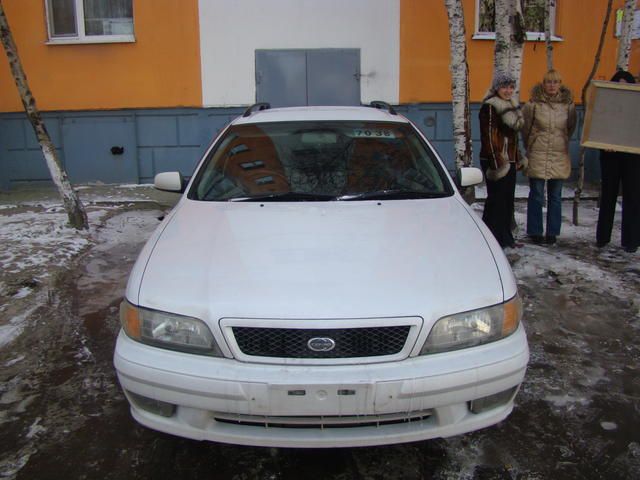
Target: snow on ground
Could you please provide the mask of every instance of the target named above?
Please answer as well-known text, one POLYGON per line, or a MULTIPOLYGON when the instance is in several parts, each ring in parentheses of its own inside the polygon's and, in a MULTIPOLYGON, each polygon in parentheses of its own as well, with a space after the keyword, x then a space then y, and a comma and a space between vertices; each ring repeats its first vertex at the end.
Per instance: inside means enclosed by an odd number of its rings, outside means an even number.
POLYGON ((0 326, 0 349, 11 342, 21 334, 25 327, 26 321, 30 316, 42 303, 42 298, 41 300, 34 303, 36 304, 22 313, 11 318, 8 323, 0 326))
MULTIPOLYGON (((133 203, 150 202, 149 192, 151 185, 85 185, 76 187, 87 210, 90 226, 89 231, 77 231, 67 225, 67 216, 60 201, 53 191, 26 192, 24 199, 0 205, 0 242, 3 246, 0 256, 0 262, 6 272, 15 274, 27 271, 37 282, 48 276, 50 267, 62 267, 88 246, 94 244, 99 233, 101 224, 118 210, 133 203)), ((16 196, 20 198, 20 191, 16 196)))
POLYGON ((77 188, 87 211, 90 227, 87 231, 78 231, 68 225, 68 219, 60 200, 51 189, 12 193, 7 196, 7 203, 0 203, 0 263, 2 267, 0 278, 0 348, 10 343, 21 334, 34 311, 47 300, 46 289, 37 288, 47 285, 57 270, 68 266, 80 253, 93 246, 132 242, 141 230, 148 229, 150 224, 157 224, 158 211, 120 211, 142 202, 151 202, 148 185, 100 186, 79 186, 77 188), (24 305, 21 309, 16 305, 24 305))
MULTIPOLYGON (((16 274, 30 269, 36 270, 33 279, 40 280, 47 277, 51 266, 63 266, 72 258, 92 243, 92 234, 96 231, 94 226, 87 232, 79 231, 67 226, 67 213, 58 213, 55 206, 45 210, 37 210, 0 216, 0 242, 3 246, 0 256, 0 262, 4 265, 5 272, 16 274)), ((107 214, 107 209, 88 212, 90 224, 95 225, 107 214)))
MULTIPOLYGON (((521 184, 516 184, 515 197, 517 199, 527 199, 529 192, 529 187, 527 183, 521 184)), ((564 199, 573 199, 575 194, 575 186, 568 184, 563 184, 562 197, 564 199)), ((597 190, 592 187, 593 186, 588 186, 583 189, 583 193, 581 194, 581 198, 597 198, 598 194, 597 190)), ((475 187, 475 195, 477 199, 486 199, 487 194, 486 183, 475 187)))
MULTIPOLYGON (((563 202, 563 219, 560 236, 558 238, 558 245, 574 244, 576 248, 568 251, 544 245, 537 245, 526 243, 515 249, 507 249, 505 253, 516 252, 522 257, 514 266, 514 273, 519 280, 537 277, 543 275, 562 275, 574 278, 579 274, 583 279, 593 282, 600 283, 602 289, 614 291, 623 291, 624 287, 616 277, 609 274, 593 261, 593 256, 579 256, 578 247, 595 245, 595 235, 598 213, 598 209, 595 202, 587 200, 581 203, 579 211, 579 226, 572 225, 572 202, 563 202)), ((515 234, 517 242, 526 240, 526 202, 516 204, 515 220, 518 226, 515 234)), ((620 226, 618 221, 614 227, 610 244, 606 249, 592 251, 595 255, 606 256, 612 254, 612 249, 616 249, 620 244, 620 226)), ((484 203, 476 203, 472 206, 480 218, 484 207, 484 203)), ((616 253, 624 258, 633 259, 635 255, 620 251, 616 253)), ((546 216, 546 208, 543 208, 543 216, 546 216)), ((618 204, 617 211, 622 211, 618 204)))

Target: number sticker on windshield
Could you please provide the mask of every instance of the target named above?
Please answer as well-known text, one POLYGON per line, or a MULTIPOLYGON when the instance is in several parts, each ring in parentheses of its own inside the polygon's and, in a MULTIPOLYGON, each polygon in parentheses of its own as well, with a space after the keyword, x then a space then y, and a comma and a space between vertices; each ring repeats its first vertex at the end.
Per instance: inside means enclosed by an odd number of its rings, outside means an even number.
POLYGON ((377 128, 369 129, 354 129, 352 135, 353 137, 360 138, 364 137, 367 138, 396 138, 393 131, 388 129, 375 129, 377 128))

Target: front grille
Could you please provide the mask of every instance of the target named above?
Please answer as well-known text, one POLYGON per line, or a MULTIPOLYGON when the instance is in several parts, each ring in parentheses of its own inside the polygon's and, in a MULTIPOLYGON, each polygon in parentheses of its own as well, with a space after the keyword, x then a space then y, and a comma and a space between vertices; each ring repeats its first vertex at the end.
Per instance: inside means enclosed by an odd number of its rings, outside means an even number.
POLYGON ((236 414, 214 413, 213 417, 216 421, 230 424, 269 428, 312 428, 316 429, 341 428, 376 427, 422 421, 428 420, 432 415, 432 410, 374 415, 330 416, 265 416, 236 414))
POLYGON ((238 327, 231 327, 237 343, 243 354, 253 356, 288 358, 326 359, 337 358, 350 358, 384 356, 396 354, 402 350, 404 346, 411 326, 369 327, 337 329, 311 329, 238 327), (331 351, 315 351, 308 347, 308 341, 314 338, 332 339, 336 346, 331 351))

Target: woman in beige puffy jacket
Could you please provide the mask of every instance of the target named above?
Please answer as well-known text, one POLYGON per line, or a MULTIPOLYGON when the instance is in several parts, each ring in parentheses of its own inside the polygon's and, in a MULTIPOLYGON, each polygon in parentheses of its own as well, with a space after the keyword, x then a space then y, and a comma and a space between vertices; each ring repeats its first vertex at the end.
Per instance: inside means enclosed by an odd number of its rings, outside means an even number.
POLYGON ((523 107, 524 123, 522 134, 528 157, 528 167, 525 173, 529 178, 530 188, 527 210, 527 234, 536 243, 555 243, 560 231, 562 214, 561 205, 562 182, 571 175, 571 161, 569 153, 569 140, 576 126, 576 113, 571 92, 567 87, 563 86, 560 74, 554 70, 550 70, 544 75, 542 83, 535 86, 532 91, 530 101, 523 107), (547 201, 546 236, 543 235, 543 217, 542 212, 545 183, 547 187, 547 201))

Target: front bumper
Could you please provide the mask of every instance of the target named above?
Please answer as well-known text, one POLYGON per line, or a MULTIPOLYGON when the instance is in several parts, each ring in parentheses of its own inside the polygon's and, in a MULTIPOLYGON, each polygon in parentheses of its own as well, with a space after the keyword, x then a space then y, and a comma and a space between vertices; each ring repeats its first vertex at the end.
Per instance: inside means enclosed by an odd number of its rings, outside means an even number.
POLYGON ((515 333, 505 339, 483 346, 447 353, 411 358, 402 361, 376 364, 328 366, 290 366, 243 363, 239 361, 179 353, 147 346, 134 341, 120 332, 113 360, 124 391, 176 405, 176 412, 170 418, 151 413, 131 402, 132 415, 141 424, 160 431, 194 439, 246 445, 281 447, 345 447, 400 443, 461 434, 495 424, 508 416, 513 407, 513 398, 487 411, 471 413, 468 402, 518 387, 523 380, 528 360, 528 348, 522 324, 515 333), (342 420, 346 420, 349 426, 335 426, 342 420))

